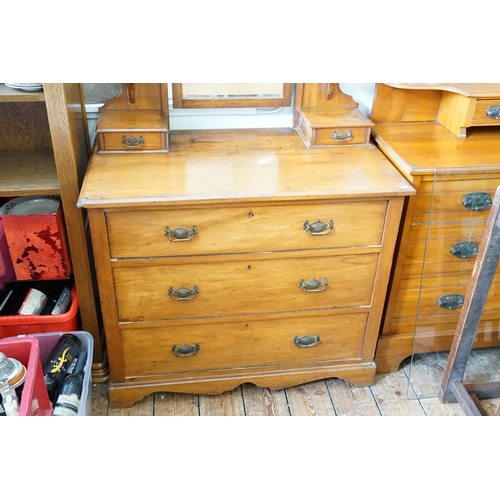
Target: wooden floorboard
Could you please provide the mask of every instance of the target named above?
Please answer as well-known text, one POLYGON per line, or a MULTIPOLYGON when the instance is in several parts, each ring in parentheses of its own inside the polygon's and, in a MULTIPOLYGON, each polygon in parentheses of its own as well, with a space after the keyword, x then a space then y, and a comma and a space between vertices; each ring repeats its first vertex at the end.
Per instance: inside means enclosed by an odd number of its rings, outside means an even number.
POLYGON ((379 416, 381 415, 372 392, 369 387, 356 387, 340 379, 330 379, 326 380, 335 411, 338 416, 379 416))
POLYGON ((404 370, 400 370, 392 374, 377 375, 375 383, 371 388, 382 416, 424 416, 425 414, 415 393, 409 384, 404 370))
POLYGON ((242 389, 239 387, 235 389, 219 395, 199 395, 200 403, 200 416, 245 416, 242 389))
POLYGON ((286 395, 284 390, 271 390, 267 388, 260 388, 250 384, 244 384, 242 387, 244 403, 245 403, 245 412, 246 416, 290 416, 290 412, 286 395))
POLYGON ((325 380, 317 382, 313 382, 290 388, 286 390, 287 395, 290 408, 290 414, 293 416, 334 416, 336 415, 325 380))
POLYGON ((154 416, 199 416, 199 396, 197 395, 172 393, 162 393, 164 392, 154 394, 154 416))
MULTIPOLYGON (((394 373, 377 375, 374 384, 369 387, 356 387, 340 379, 321 380, 282 390, 273 390, 257 387, 252 384, 245 384, 231 391, 215 396, 168 393, 157 393, 146 397, 129 408, 117 409, 109 407, 108 384, 94 384, 92 388, 91 412, 92 416, 465 416, 464 412, 458 403, 442 404, 437 397, 448 356, 447 352, 418 355, 404 362, 399 370, 394 373)), ((463 383, 481 383, 500 380, 500 348, 473 350, 469 359, 463 383)), ((495 416, 500 406, 500 397, 481 401, 488 415, 495 416)))

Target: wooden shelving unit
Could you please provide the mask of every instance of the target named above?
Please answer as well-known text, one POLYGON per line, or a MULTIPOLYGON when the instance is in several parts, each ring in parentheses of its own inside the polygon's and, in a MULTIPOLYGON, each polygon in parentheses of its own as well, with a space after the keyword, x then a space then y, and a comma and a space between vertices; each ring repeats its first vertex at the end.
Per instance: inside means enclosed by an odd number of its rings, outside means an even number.
POLYGON ((17 90, 0 83, 0 197, 35 195, 59 195, 62 202, 75 282, 79 301, 79 310, 82 330, 90 332, 94 339, 92 375, 94 382, 106 382, 109 375, 94 268, 85 212, 76 207, 79 192, 87 167, 90 151, 82 87, 78 84, 44 84, 44 91, 26 92, 17 90))
POLYGON ((43 91, 29 92, 14 89, 5 85, 6 84, 0 83, 0 102, 45 102, 45 95, 43 91))

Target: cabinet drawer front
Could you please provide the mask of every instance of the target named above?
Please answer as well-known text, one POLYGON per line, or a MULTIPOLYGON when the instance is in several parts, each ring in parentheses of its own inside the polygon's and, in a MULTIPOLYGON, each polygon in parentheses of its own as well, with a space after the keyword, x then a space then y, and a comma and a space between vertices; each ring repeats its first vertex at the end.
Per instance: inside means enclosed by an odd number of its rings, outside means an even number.
POLYGON ((480 212, 489 213, 491 202, 492 201, 497 187, 500 183, 500 177, 488 179, 476 180, 473 182, 461 180, 454 181, 452 177, 448 183, 448 189, 443 191, 437 189, 442 186, 437 186, 433 194, 432 191, 432 183, 423 182, 416 199, 416 207, 415 212, 420 213, 457 212, 468 213, 470 217, 481 216, 480 212), (467 208, 468 202, 472 196, 476 196, 477 203, 485 207, 480 210, 471 210, 467 208))
POLYGON ((331 128, 318 128, 316 131, 316 138, 315 145, 346 146, 356 144, 363 144, 368 142, 369 132, 370 128, 344 128, 335 127, 331 128))
POLYGON ((472 120, 472 125, 500 125, 500 119, 494 117, 498 115, 498 107, 500 107, 500 99, 494 99, 492 100, 477 100, 472 120))
POLYGON ((488 212, 479 212, 472 214, 472 218, 469 214, 460 212, 461 213, 442 213, 432 214, 429 218, 429 214, 415 214, 413 218, 410 233, 410 240, 424 240, 428 237, 430 239, 440 239, 442 238, 460 240, 471 238, 476 240, 480 240, 484 232, 488 212), (477 217, 480 213, 482 217, 477 217))
POLYGON ((266 316, 249 321, 224 322, 216 321, 199 323, 190 321, 167 323, 149 328, 126 328, 121 329, 126 377, 146 376, 205 370, 279 365, 285 363, 295 363, 299 364, 333 360, 344 361, 359 360, 362 354, 368 314, 362 313, 301 316, 287 319, 266 316), (310 347, 298 347, 302 342, 309 343, 310 347))
MULTIPOLYGON (((459 315, 452 316, 419 316, 416 320, 415 316, 407 317, 395 318, 391 325, 391 334, 414 334, 417 344, 420 336, 424 338, 430 334, 449 333, 454 334, 458 323, 459 315)), ((476 332, 476 341, 478 335, 483 334, 489 340, 497 339, 496 341, 500 340, 500 315, 497 310, 492 312, 484 312, 478 325, 476 332)))
POLYGON ((164 149, 165 140, 164 139, 165 133, 159 132, 127 132, 108 132, 100 133, 100 143, 101 149, 108 151, 129 151, 152 150, 159 150, 164 149))
MULTIPOLYGON (((425 275, 432 274, 456 272, 463 272, 470 276, 476 260, 476 256, 472 256, 465 258, 461 258, 451 253, 452 248, 458 241, 454 239, 438 239, 427 241, 423 240, 409 241, 405 258, 405 264, 403 270, 403 277, 414 276, 420 276, 422 272, 422 267, 425 275)), ((480 239, 476 241, 479 243, 480 239)))
POLYGON ((221 208, 136 211, 112 211, 107 213, 111 257, 124 258, 258 252, 265 251, 376 246, 381 244, 387 205, 385 201, 364 202, 279 206, 246 206, 239 208, 221 208), (170 241, 177 238, 175 231, 185 229, 186 237, 180 241, 170 241), (316 230, 324 234, 311 234, 316 230), (325 228, 322 232, 322 223, 325 228))
MULTIPOLYGON (((419 317, 428 316, 444 316, 458 318, 462 309, 463 303, 467 289, 467 285, 457 286, 438 286, 433 288, 413 289, 400 288, 394 314, 395 317, 414 317, 418 306, 418 313, 419 317), (450 308, 445 307, 438 304, 441 298, 441 302, 446 301, 450 308)), ((484 307, 485 312, 497 311, 500 315, 500 283, 493 283, 491 289, 484 307)))
POLYGON ((118 266, 113 269, 119 318, 123 322, 218 316, 317 309, 322 308, 370 306, 372 298, 372 293, 378 260, 378 254, 362 254, 350 256, 320 257, 292 257, 268 259, 252 257, 229 261, 217 258, 215 262, 199 259, 192 259, 184 264, 144 265, 118 266), (316 291, 305 291, 299 285, 304 279, 304 288, 310 286, 313 279, 318 280, 316 291), (326 278, 326 287, 320 284, 326 278))

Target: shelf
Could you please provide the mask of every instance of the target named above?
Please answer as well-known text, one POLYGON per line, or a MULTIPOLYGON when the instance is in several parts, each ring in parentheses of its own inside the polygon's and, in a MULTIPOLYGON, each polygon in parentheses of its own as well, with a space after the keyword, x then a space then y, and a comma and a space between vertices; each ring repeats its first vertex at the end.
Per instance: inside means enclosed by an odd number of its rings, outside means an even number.
POLYGON ((45 95, 43 91, 30 92, 26 91, 18 90, 8 87, 4 83, 0 83, 0 102, 36 102, 45 101, 45 95))
POLYGON ((53 151, 4 151, 0 153, 0 196, 21 196, 38 194, 41 195, 58 195, 60 191, 53 151))

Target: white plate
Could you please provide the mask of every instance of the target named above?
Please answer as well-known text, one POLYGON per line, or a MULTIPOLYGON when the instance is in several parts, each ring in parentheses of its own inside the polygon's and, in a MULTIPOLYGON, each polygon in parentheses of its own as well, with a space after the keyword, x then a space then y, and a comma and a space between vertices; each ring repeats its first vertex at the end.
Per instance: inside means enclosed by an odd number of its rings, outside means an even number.
POLYGON ((57 212, 60 203, 58 198, 54 196, 27 196, 23 197, 19 197, 12 200, 0 207, 0 215, 4 216, 9 215, 47 214, 57 212))
POLYGON ((38 91, 43 89, 43 85, 42 84, 30 83, 5 83, 5 85, 11 88, 19 90, 30 91, 38 91))

